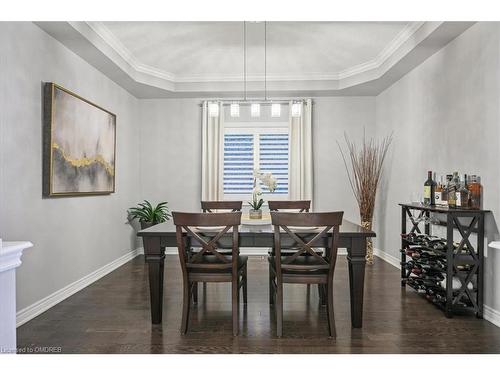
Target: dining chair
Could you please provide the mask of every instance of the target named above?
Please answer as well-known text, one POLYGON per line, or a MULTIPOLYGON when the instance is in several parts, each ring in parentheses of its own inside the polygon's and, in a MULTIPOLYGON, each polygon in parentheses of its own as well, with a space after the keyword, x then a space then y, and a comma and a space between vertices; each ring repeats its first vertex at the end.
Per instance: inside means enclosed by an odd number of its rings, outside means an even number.
MULTIPOLYGON (((241 211, 242 207, 242 201, 201 201, 201 206, 202 212, 207 213, 215 212, 212 210, 217 210, 217 212, 234 212, 241 211)), ((198 303, 198 286, 196 283, 193 287, 193 299, 194 303, 198 303)), ((220 249, 219 252, 225 255, 231 255, 231 249, 220 249)), ((203 288, 206 288, 206 283, 203 283, 203 288)))
POLYGON ((183 302, 181 331, 182 335, 187 333, 191 300, 194 286, 199 282, 230 282, 232 293, 232 316, 233 336, 238 335, 239 319, 239 302, 240 288, 243 288, 243 302, 247 304, 247 263, 248 257, 239 255, 239 234, 238 227, 241 222, 241 212, 221 213, 194 213, 172 212, 173 220, 176 230, 176 237, 183 278, 183 302), (232 250, 231 255, 224 255, 219 252, 220 242, 228 239, 224 235, 232 230, 231 242, 232 250), (201 249, 196 252, 191 251, 191 247, 201 249))
POLYGON ((209 212, 214 212, 211 210, 231 210, 231 212, 241 211, 242 207, 242 201, 201 201, 201 206, 202 210, 204 213, 209 212))
POLYGON ((279 201, 268 201, 269 211, 288 210, 298 210, 298 212, 309 212, 310 208, 311 202, 310 200, 283 200, 279 201))
MULTIPOLYGON (((309 212, 310 208, 311 202, 310 200, 280 200, 278 201, 268 201, 268 204, 270 211, 275 211, 284 210, 298 212, 309 212)), ((326 297, 324 288, 320 285, 318 285, 318 294, 322 305, 326 304, 326 297)), ((272 281, 271 270, 269 267, 269 303, 272 304, 274 303, 272 289, 272 281)), ((282 245, 282 253, 287 252, 295 252, 294 248, 290 248, 286 249, 282 245)), ((271 254, 275 253, 274 249, 271 249, 271 254)), ((309 284, 308 286, 308 292, 309 290, 309 284)))
POLYGON ((274 241, 275 255, 270 255, 268 259, 272 275, 272 292, 275 298, 275 306, 277 317, 277 336, 281 338, 283 331, 283 284, 288 283, 311 284, 320 284, 326 287, 327 310, 329 334, 332 338, 336 336, 334 319, 333 296, 333 280, 339 240, 339 228, 342 222, 343 212, 305 213, 271 212, 271 218, 274 229, 274 241), (282 243, 293 241, 298 250, 292 254, 282 252, 282 243), (325 252, 322 257, 312 246, 325 248, 325 252), (318 228, 311 234, 311 227, 318 228), (305 252, 310 256, 302 256, 305 252))

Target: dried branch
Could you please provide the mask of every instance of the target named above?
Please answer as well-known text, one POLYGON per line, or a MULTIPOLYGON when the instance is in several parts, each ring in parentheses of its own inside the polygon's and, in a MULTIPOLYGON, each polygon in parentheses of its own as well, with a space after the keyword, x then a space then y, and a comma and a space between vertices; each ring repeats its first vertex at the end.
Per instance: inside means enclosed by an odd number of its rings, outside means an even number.
POLYGON ((383 163, 385 159, 388 149, 393 139, 393 133, 378 142, 371 138, 368 141, 364 133, 360 150, 350 139, 344 131, 344 137, 347 147, 347 152, 344 152, 339 142, 337 141, 338 146, 341 153, 348 176, 349 182, 356 200, 358 204, 362 221, 371 221, 373 217, 376 193, 382 170, 383 163))

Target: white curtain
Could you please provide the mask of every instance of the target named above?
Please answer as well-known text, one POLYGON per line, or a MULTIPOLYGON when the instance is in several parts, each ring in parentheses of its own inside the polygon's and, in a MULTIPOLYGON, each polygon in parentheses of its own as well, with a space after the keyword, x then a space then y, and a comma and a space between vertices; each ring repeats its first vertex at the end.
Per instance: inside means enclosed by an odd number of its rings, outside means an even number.
POLYGON ((202 200, 222 200, 223 194, 223 167, 222 163, 224 128, 224 115, 223 106, 221 102, 216 103, 219 109, 218 116, 213 117, 209 115, 209 103, 215 103, 205 101, 202 105, 202 196, 202 200))
POLYGON ((294 102, 289 102, 290 147, 289 193, 291 200, 313 200, 313 166, 312 143, 312 101, 309 99, 299 103, 300 109, 300 116, 296 117, 292 116, 292 106, 294 102))

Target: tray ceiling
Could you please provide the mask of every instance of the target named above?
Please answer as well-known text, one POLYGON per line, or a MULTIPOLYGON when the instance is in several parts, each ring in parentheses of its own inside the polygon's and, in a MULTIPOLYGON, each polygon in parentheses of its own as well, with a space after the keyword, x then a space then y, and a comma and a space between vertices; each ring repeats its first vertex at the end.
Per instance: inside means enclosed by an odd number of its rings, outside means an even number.
MULTIPOLYGON (((37 22, 39 26, 132 93, 138 97, 242 97, 244 60, 243 35, 243 22, 37 22)), ((270 95, 289 96, 360 95, 375 95, 438 50, 473 24, 469 22, 267 22, 267 87, 270 95)), ((250 96, 261 97, 264 87, 264 22, 247 22, 247 89, 250 96)))
MULTIPOLYGON (((110 36, 119 47, 140 64, 161 71, 176 81, 219 80, 241 80, 243 76, 244 51, 243 22, 104 22, 93 26, 110 36)), ((411 24, 403 22, 267 22, 267 76, 272 79, 310 79, 316 77, 335 77, 356 67, 374 60, 397 41, 399 35, 411 28, 411 24)), ((249 75, 255 76, 264 75, 264 23, 247 22, 247 71, 249 75)))

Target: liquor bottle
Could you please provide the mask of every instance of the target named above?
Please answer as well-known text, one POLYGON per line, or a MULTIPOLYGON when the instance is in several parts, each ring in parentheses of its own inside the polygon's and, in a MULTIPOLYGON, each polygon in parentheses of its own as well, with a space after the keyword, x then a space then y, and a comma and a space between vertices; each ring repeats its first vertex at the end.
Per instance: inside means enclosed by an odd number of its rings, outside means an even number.
POLYGON ((450 182, 452 178, 452 175, 448 175, 450 174, 446 175, 446 180, 444 181, 443 188, 442 197, 443 201, 443 205, 448 206, 448 189, 450 182))
POLYGON ((470 193, 467 187, 468 183, 467 176, 468 175, 464 174, 463 179, 463 181, 461 182, 457 197, 457 206, 463 208, 469 208, 470 193))
POLYGON ((468 186, 468 190, 469 190, 471 195, 470 204, 470 208, 475 209, 480 209, 481 205, 481 192, 482 188, 477 175, 472 175, 469 182, 468 186))
POLYGON ((451 208, 455 208, 457 205, 457 199, 458 193, 457 195, 459 181, 458 172, 454 172, 451 180, 448 185, 448 206, 451 208))
POLYGON ((432 171, 428 171, 428 179, 425 181, 424 186, 424 205, 435 205, 435 193, 436 183, 433 179, 432 171))
POLYGON ((443 204, 442 200, 443 192, 443 185, 442 176, 440 176, 436 186, 435 193, 435 204, 437 205, 441 205, 443 204))

